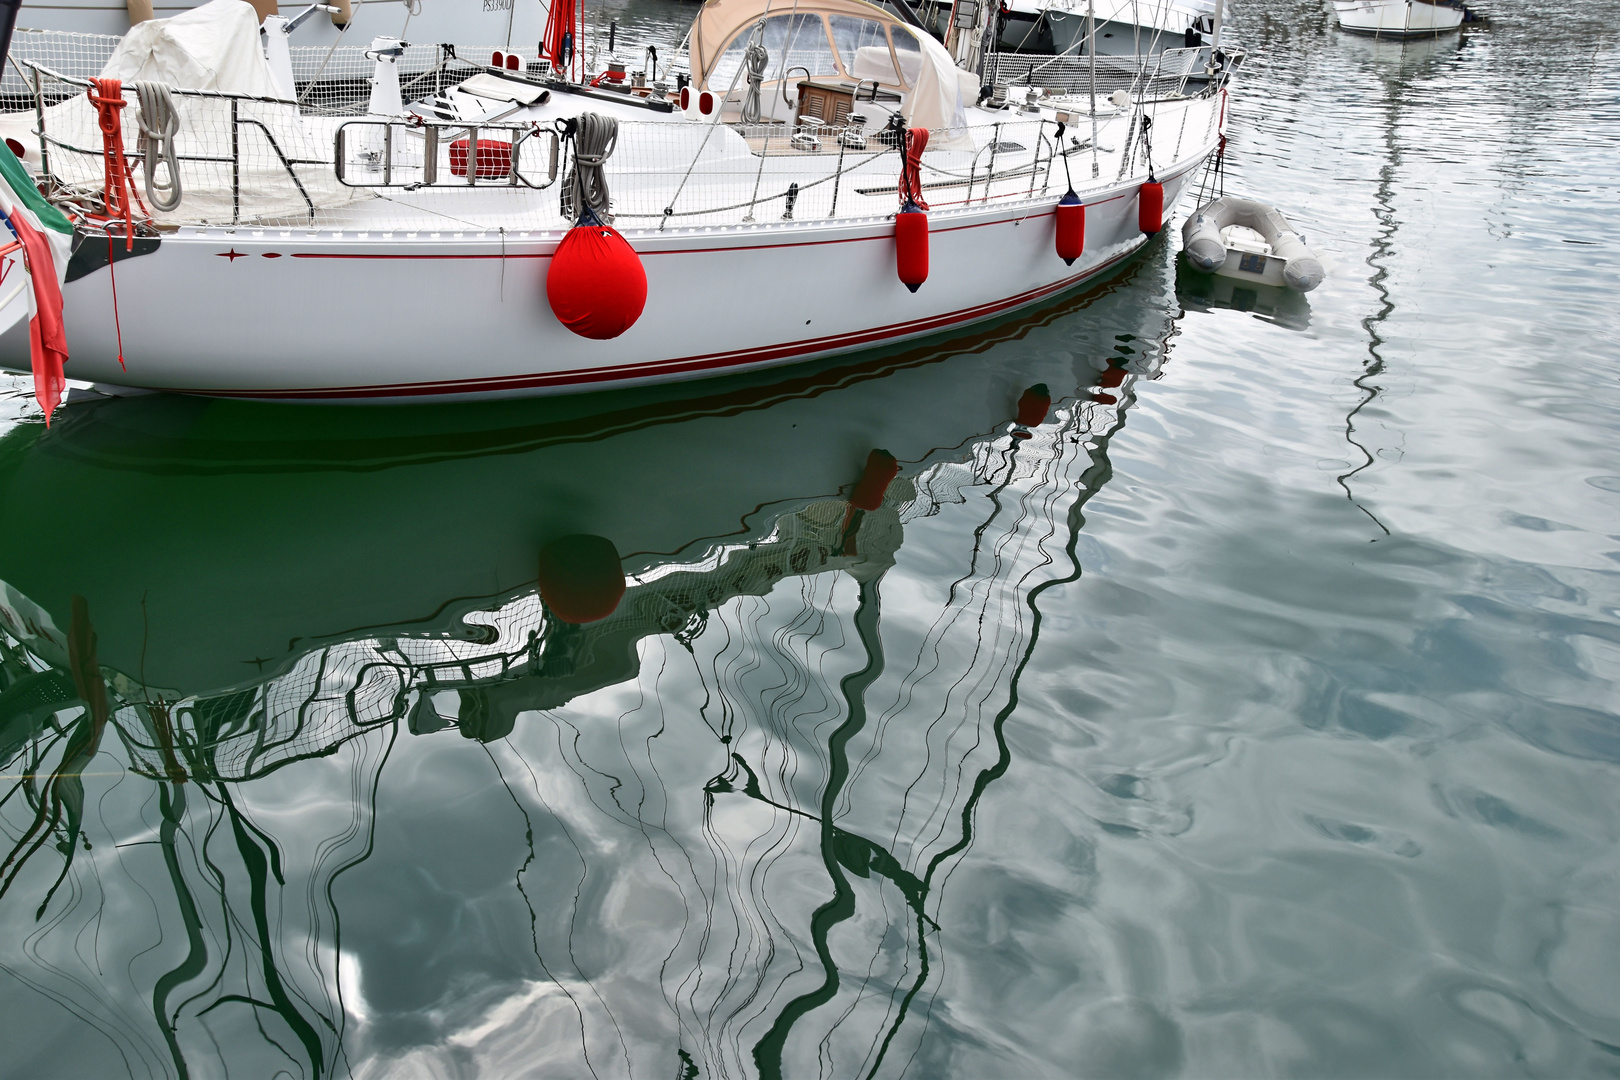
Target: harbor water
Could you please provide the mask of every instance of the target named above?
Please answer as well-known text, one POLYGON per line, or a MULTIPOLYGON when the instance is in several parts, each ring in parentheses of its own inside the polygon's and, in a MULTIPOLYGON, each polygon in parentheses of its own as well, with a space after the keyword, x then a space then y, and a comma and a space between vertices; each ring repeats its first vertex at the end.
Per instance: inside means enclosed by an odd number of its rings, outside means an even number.
MULTIPOLYGON (((1307 297, 1198 275, 1178 264, 1179 226, 1107 279, 1015 317, 919 342, 741 377, 626 392, 457 406, 305 407, 151 396, 69 404, 46 427, 24 378, 0 383, 0 1075, 23 1077, 1575 1077, 1620 1075, 1620 341, 1615 329, 1620 261, 1620 33, 1598 4, 1480 0, 1489 25, 1406 45, 1347 36, 1316 5, 1243 0, 1228 27, 1250 56, 1234 98, 1223 190, 1277 204, 1330 266, 1327 283, 1307 297), (541 551, 555 596, 596 590, 585 534, 612 542, 626 587, 608 619, 572 626, 541 605, 541 551)), ((621 41, 675 45, 695 7, 637 0, 615 10, 621 41)), ((715 316, 803 284, 762 281, 759 297, 715 297, 715 316)))

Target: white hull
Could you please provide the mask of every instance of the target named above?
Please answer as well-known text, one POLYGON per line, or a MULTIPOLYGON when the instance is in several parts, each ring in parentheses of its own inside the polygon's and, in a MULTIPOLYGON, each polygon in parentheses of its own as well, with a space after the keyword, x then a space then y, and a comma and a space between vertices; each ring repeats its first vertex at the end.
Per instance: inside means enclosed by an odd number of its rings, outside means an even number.
POLYGON ((1343 29, 1380 36, 1428 36, 1459 28, 1466 12, 1461 7, 1408 0, 1332 0, 1339 24, 1343 29))
MULTIPOLYGON (((313 400, 494 397, 553 393, 717 375, 855 350, 985 320, 1053 296, 1112 268, 1146 241, 1138 226, 1137 181, 1088 197, 1085 254, 1071 268, 1054 251, 1056 192, 1043 199, 931 213, 930 278, 914 295, 896 277, 892 221, 881 218, 830 225, 815 223, 625 233, 647 268, 649 301, 639 321, 616 340, 590 341, 572 334, 552 316, 544 291, 545 274, 561 233, 504 237, 493 232, 402 239, 397 235, 316 234, 282 229, 186 230, 164 238, 158 251, 115 263, 119 320, 115 328, 111 275, 105 266, 64 287, 70 379, 220 396, 313 400), (117 327, 121 329, 126 368, 119 368, 117 327)), ((1163 172, 1167 215, 1202 159, 1201 152, 1163 172)), ((27 335, 15 329, 0 342, 0 365, 27 369, 27 335)))

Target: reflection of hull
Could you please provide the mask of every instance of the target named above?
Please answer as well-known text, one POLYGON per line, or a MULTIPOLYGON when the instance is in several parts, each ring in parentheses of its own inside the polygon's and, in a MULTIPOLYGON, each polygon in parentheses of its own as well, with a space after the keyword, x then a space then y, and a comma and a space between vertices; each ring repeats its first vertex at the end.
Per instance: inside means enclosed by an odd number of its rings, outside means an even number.
MULTIPOLYGON (((123 261, 115 270, 121 323, 104 317, 112 308, 112 275, 99 270, 64 286, 70 377, 87 381, 227 396, 310 400, 528 395, 693 378, 847 352, 977 322, 1041 301, 1107 271, 1142 243, 1134 179, 1087 198, 1086 253, 1070 268, 1053 250, 1054 195, 1040 202, 941 209, 930 215, 928 282, 913 295, 895 276, 894 223, 880 219, 843 225, 628 234, 647 268, 648 303, 638 323, 612 341, 585 341, 552 316, 542 282, 562 234, 515 238, 495 231, 417 239, 277 235, 224 237, 199 229, 163 239, 156 251, 123 261), (717 296, 746 294, 761 282, 815 282, 764 303, 734 303, 717 319, 717 296), (230 312, 232 336, 222 344, 220 323, 200 312, 230 312), (311 306, 312 296, 352 296, 349 304, 311 306), (456 311, 454 319, 423 310, 423 296, 432 296, 436 311, 456 311)), ((1214 136, 1217 98, 1193 102, 1181 160, 1160 168, 1167 209, 1174 205, 1214 136)), ((27 335, 15 327, 0 346, 0 364, 28 369, 27 335)))
POLYGON ((1385 37, 1430 36, 1459 28, 1465 17, 1465 9, 1460 5, 1436 3, 1425 0, 1332 0, 1340 27, 1353 32, 1385 37))
POLYGON ((1230 276, 1200 272, 1178 259, 1177 294, 1183 305, 1189 309, 1205 311, 1221 309, 1252 313, 1257 317, 1292 330, 1305 330, 1309 327, 1310 307, 1308 300, 1298 292, 1283 286, 1243 281, 1230 276))
MULTIPOLYGON (((99 545, 54 554, 94 603, 73 605, 71 649, 45 656, 61 696, 105 682, 112 718, 86 747, 35 717, 40 766, 88 832, 30 854, 0 915, 0 961, 108 1035, 143 1074, 273 1075, 290 1055, 307 1075, 445 1075, 448 1052, 463 1073, 514 1075, 509 1047, 546 1075, 658 1075, 676 1046, 687 1075, 803 1075, 819 1061, 862 1062, 861 1076, 906 1075, 961 925, 945 907, 944 884, 973 847, 980 800, 1005 774, 1016 744, 1004 734, 1046 605, 1072 610, 1073 595, 1043 592, 1076 577, 1083 505, 1109 482, 1107 447, 1136 385, 1163 360, 1171 325, 1160 264, 1141 267, 1136 282, 1048 310, 1058 327, 1028 322, 952 343, 961 358, 918 352, 684 402, 654 395, 385 415, 277 411, 273 430, 253 431, 254 410, 216 403, 110 402, 67 414, 45 440, 1 444, 11 499, 42 482, 73 494, 42 527, 63 538, 107 520, 181 521, 152 548, 99 545), (263 538, 289 568, 333 558, 366 583, 312 601, 348 621, 365 589, 427 596, 436 588, 361 561, 413 543, 429 546, 438 589, 454 588, 514 526, 508 509, 548 497, 534 481, 570 463, 560 450, 593 452, 601 498, 557 527, 637 526, 678 546, 708 521, 745 512, 740 530, 672 557, 631 556, 636 576, 613 617, 580 628, 555 625, 529 586, 490 602, 437 597, 458 621, 353 628, 342 640, 296 643, 293 666, 238 693, 168 702, 109 668, 130 629, 124 606, 155 615, 145 662, 169 665, 182 619, 199 649, 236 621, 289 622, 230 590, 229 574, 287 569, 208 562, 218 541, 263 538), (860 471, 845 443, 883 442, 911 459, 880 497, 804 498, 823 473, 831 490, 860 471), (689 473, 673 493, 638 483, 647 433, 689 473), (377 1039, 432 1013, 448 1038, 377 1039), (931 528, 962 543, 908 552, 904 534, 931 528), (153 579, 171 561, 189 610, 153 579), (78 886, 50 898, 50 881, 70 867, 78 886), (908 609, 926 595, 939 613, 924 625, 908 609), (432 517, 435 498, 463 512, 432 517), (94 957, 78 946, 98 927, 94 957)), ((14 797, 4 810, 16 836, 29 827, 30 803, 14 797)), ((41 664, 11 665, 0 637, 0 681, 41 664)), ((5 593, 34 628, 52 620, 5 593)), ((77 734, 93 726, 64 708, 77 734)))
POLYGON ((0 577, 41 603, 65 626, 68 597, 78 592, 95 605, 103 662, 131 673, 144 661, 147 683, 193 692, 220 689, 282 668, 313 639, 374 625, 447 624, 446 605, 467 608, 533 580, 538 546, 561 534, 587 532, 611 538, 632 574, 657 564, 697 539, 746 532, 763 508, 832 495, 854 480, 870 447, 883 446, 908 463, 1002 421, 1022 384, 1047 377, 1060 386, 1074 377, 1041 371, 1013 381, 971 359, 950 363, 950 379, 922 367, 888 375, 880 398, 867 396, 866 380, 899 364, 936 361, 1015 331, 992 329, 937 349, 875 356, 844 367, 814 369, 789 381, 744 380, 681 397, 671 390, 444 408, 349 411, 146 397, 71 407, 42 437, 36 427, 15 431, 0 487, 7 505, 41 507, 35 527, 0 533, 0 577), (99 522, 128 522, 109 543, 99 522), (336 613, 326 625, 310 625, 309 610, 336 613), (147 492, 162 477, 161 505, 147 492))

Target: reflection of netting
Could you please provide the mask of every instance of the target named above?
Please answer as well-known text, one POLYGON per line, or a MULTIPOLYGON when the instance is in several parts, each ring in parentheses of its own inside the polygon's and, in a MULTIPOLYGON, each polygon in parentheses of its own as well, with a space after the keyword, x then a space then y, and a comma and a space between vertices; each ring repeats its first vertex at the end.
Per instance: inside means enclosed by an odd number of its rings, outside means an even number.
MULTIPOLYGON (((317 115, 284 102, 178 90, 172 95, 182 121, 176 143, 185 198, 175 212, 152 215, 159 224, 247 224, 362 231, 547 233, 569 227, 549 170, 553 134, 548 124, 515 120, 478 126, 476 152, 469 149, 472 125, 459 121, 392 121, 317 115)), ((845 146, 833 131, 784 125, 716 126, 675 118, 620 123, 617 146, 604 167, 614 217, 621 229, 736 225, 780 220, 879 219, 893 214, 901 158, 875 133, 862 145, 845 146)), ((1009 119, 968 129, 964 149, 932 149, 922 158, 922 185, 935 209, 1047 197, 1067 175, 1058 161, 1054 121, 1008 113, 1009 119)), ((100 134, 80 83, 37 67, 43 116, 45 166, 60 199, 90 207, 98 195, 103 170, 100 134)), ((1206 97, 1154 104, 1162 160, 1174 161, 1206 148, 1218 116, 1214 100, 1206 97)), ((1135 151, 1133 111, 1110 109, 1097 141, 1107 150, 1084 152, 1107 160, 1103 175, 1124 174, 1135 151)), ((137 146, 135 108, 123 110, 126 146, 137 146)))
POLYGON ((411 690, 427 691, 500 680, 531 660, 543 621, 539 601, 531 592, 492 611, 471 613, 464 619, 465 638, 363 639, 330 645, 302 656, 291 670, 263 684, 222 695, 187 700, 160 709, 143 702, 126 704, 115 716, 135 769, 160 778, 177 767, 202 779, 233 782, 261 776, 292 761, 327 755, 367 730, 404 717, 411 690))

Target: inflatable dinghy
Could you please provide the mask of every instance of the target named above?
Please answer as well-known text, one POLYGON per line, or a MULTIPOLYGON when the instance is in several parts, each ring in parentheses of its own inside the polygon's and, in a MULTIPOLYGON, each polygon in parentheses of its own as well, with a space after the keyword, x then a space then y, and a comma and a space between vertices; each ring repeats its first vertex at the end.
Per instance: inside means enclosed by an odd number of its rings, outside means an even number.
POLYGON ((1284 285, 1302 293, 1315 289, 1326 277, 1322 262, 1293 229, 1277 208, 1249 199, 1223 195, 1200 208, 1183 225, 1183 250, 1190 264, 1200 270, 1263 284, 1284 285), (1234 233, 1235 229, 1246 229, 1258 235, 1264 244, 1256 243, 1234 233))

